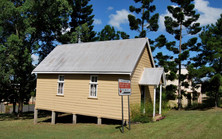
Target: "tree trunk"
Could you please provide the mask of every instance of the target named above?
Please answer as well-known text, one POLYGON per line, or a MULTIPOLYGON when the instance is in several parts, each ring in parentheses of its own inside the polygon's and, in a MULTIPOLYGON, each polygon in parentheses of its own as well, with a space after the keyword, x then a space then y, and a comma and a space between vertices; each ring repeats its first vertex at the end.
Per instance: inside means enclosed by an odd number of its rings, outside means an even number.
MULTIPOLYGON (((142 19, 142 28, 141 33, 144 29, 144 19, 142 19)), ((144 7, 143 10, 142 17, 144 14, 144 7)))
MULTIPOLYGON (((179 57, 179 71, 178 86, 178 110, 181 110, 181 77, 180 79, 181 73, 181 61, 179 57)), ((179 52, 179 56, 181 54, 181 50, 182 36, 182 24, 180 24, 180 37, 179 52)))
POLYGON ((13 114, 17 113, 16 112, 15 110, 16 108, 16 102, 14 98, 13 105, 13 114))
POLYGON ((218 107, 218 103, 219 91, 220 86, 219 84, 216 92, 215 95, 215 107, 218 107))
POLYGON ((21 88, 19 91, 20 96, 19 97, 18 104, 19 102, 18 113, 17 117, 22 117, 23 115, 23 104, 24 102, 23 91, 21 88))
POLYGON ((19 100, 18 114, 17 118, 18 117, 22 117, 23 113, 23 101, 19 100))

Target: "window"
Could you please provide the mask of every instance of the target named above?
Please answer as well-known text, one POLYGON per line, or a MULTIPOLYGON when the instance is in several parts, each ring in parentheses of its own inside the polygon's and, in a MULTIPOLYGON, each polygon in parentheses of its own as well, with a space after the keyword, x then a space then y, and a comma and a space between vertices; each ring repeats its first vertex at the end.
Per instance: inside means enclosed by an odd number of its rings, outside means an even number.
POLYGON ((90 91, 89 89, 90 93, 89 91, 89 97, 97 97, 97 89, 98 81, 97 83, 98 79, 98 76, 90 76, 90 91))
POLYGON ((59 75, 58 78, 58 90, 57 95, 63 95, 64 93, 64 75, 59 75))

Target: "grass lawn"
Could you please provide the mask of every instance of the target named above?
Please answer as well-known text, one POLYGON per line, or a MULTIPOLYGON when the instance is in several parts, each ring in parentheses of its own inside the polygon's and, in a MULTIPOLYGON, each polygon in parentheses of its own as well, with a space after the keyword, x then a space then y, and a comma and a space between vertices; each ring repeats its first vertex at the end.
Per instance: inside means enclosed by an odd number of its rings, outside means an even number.
MULTIPOLYGON (((0 114, 0 138, 5 139, 10 138, 23 138, 25 139, 30 138, 34 139, 35 138, 79 138, 83 139, 88 138, 124 138, 128 139, 131 138, 135 139, 140 138, 148 138, 181 139, 192 139, 190 138, 201 139, 208 138, 217 139, 222 138, 222 108, 214 108, 209 110, 201 111, 196 110, 192 111, 188 111, 182 110, 180 111, 172 110, 168 112, 165 119, 157 122, 142 124, 133 124, 130 131, 125 127, 124 132, 126 133, 122 134, 118 124, 114 125, 110 124, 108 125, 102 124, 104 125, 99 126, 94 123, 78 123, 75 125, 68 123, 58 123, 55 125, 51 125, 49 117, 38 118, 38 124, 34 125, 33 122, 32 114, 30 114, 23 119, 16 119, 9 115, 4 114, 0 114)), ((78 122, 78 116, 76 121, 78 122)))

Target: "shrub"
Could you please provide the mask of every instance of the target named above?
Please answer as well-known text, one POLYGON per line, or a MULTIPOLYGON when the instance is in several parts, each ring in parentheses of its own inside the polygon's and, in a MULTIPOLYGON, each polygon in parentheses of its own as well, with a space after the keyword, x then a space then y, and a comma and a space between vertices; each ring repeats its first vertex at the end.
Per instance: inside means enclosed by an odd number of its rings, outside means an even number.
POLYGON ((131 119, 134 123, 135 122, 147 123, 151 121, 152 109, 152 105, 151 103, 141 104, 141 105, 137 103, 138 104, 132 104, 131 107, 131 119), (145 107, 145 111, 144 113, 144 109, 145 107))
MULTIPOLYGON (((163 100, 161 104, 162 104, 161 107, 161 114, 162 116, 166 116, 166 115, 169 111, 171 109, 169 105, 168 106, 168 101, 163 100)), ((156 113, 159 112, 159 103, 160 102, 156 103, 156 113)), ((159 101, 159 100, 158 99, 158 101, 159 101)))

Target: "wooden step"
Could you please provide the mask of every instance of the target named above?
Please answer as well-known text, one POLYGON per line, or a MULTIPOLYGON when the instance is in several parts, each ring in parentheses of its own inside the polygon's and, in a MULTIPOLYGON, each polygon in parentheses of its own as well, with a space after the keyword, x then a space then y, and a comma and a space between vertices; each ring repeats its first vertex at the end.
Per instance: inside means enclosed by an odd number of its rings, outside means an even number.
POLYGON ((157 119, 155 120, 158 121, 159 121, 165 118, 165 116, 163 116, 157 119))

